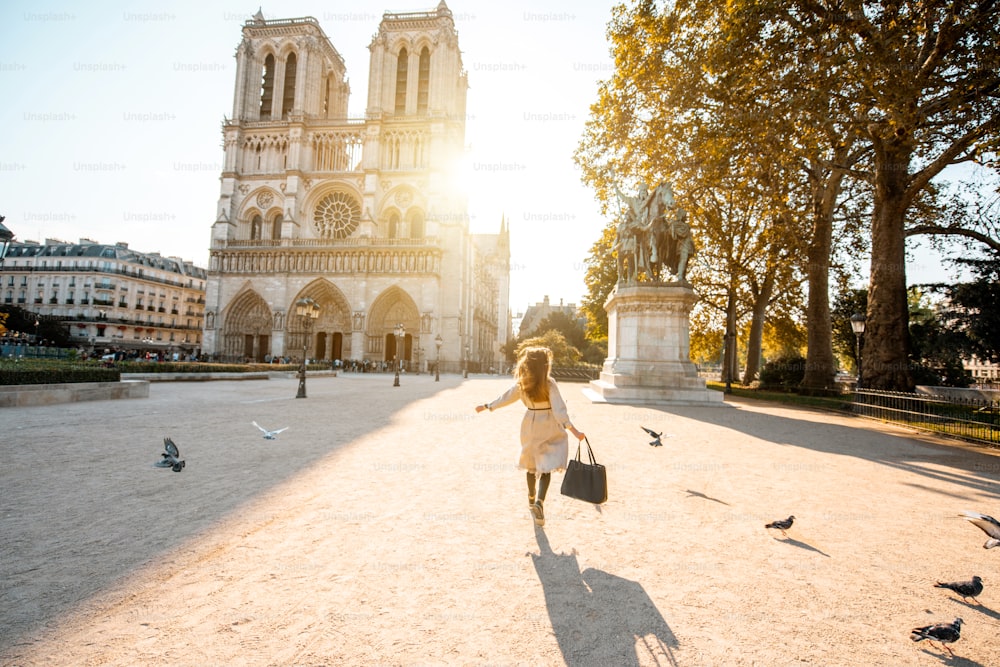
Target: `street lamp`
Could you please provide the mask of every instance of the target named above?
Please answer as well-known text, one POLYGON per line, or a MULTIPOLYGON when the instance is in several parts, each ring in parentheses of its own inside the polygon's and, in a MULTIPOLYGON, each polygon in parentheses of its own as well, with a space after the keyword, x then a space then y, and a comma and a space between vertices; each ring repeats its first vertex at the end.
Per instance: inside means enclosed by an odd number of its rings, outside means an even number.
POLYGON ((5 216, 0 215, 0 262, 3 262, 14 236, 13 232, 3 224, 5 216))
POLYGON ((299 375, 299 383, 296 398, 306 398, 306 365, 307 349, 313 322, 318 318, 320 310, 319 304, 315 300, 310 297, 304 297, 296 302, 296 314, 303 319, 304 336, 303 341, 303 355, 299 375))
POLYGON ((467 343, 464 348, 463 363, 463 377, 468 379, 468 361, 470 353, 470 349, 467 343))
POLYGON ((434 342, 436 347, 437 354, 435 364, 435 380, 437 383, 440 379, 439 369, 440 363, 440 352, 443 341, 442 337, 438 334, 437 334, 434 342))
POLYGON ((399 322, 395 328, 394 332, 396 344, 395 347, 395 359, 394 364, 395 368, 394 387, 400 387, 399 374, 399 351, 401 338, 404 336, 405 332, 403 325, 399 322))
POLYGON ((857 384, 857 388, 860 389, 862 384, 861 339, 865 330, 866 322, 866 318, 864 314, 860 313, 856 313, 850 317, 851 326, 856 337, 857 384))

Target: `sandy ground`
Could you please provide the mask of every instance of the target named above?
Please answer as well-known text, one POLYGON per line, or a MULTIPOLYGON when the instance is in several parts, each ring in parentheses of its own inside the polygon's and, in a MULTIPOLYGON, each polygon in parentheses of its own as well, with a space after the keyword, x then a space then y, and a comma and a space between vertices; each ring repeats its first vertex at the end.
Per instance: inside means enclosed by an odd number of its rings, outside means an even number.
POLYGON ((967 509, 1000 516, 1000 458, 994 453, 843 416, 738 399, 723 408, 642 408, 589 403, 577 383, 561 385, 571 414, 609 471, 610 500, 599 507, 562 497, 555 475, 544 529, 536 529, 527 513, 524 475, 516 469, 519 407, 475 415, 472 406, 495 397, 507 384, 502 378, 404 376, 398 389, 387 374, 309 379, 309 398, 295 401, 296 380, 153 384, 148 399, 0 410, 0 665, 893 665, 1000 665, 1000 550, 984 551, 985 534, 956 515, 967 509), (959 616, 966 621, 954 657, 908 638, 910 628, 959 616), (977 604, 932 586, 936 580, 968 579, 977 573, 987 585, 977 604), (165 436, 173 437, 188 465, 182 473, 154 468, 165 436), (791 514, 798 519, 786 538, 763 524, 791 514), (251 420, 270 428, 289 427, 275 442, 262 439, 251 420), (664 431, 664 447, 650 447, 640 425, 664 431))

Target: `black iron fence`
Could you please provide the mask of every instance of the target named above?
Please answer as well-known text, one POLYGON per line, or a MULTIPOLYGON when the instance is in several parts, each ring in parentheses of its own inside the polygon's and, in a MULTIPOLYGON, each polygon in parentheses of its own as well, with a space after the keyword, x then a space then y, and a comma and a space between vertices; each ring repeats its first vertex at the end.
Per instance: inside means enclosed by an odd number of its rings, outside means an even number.
POLYGON ((1000 446, 1000 401, 976 397, 952 397, 861 389, 854 392, 852 411, 859 416, 903 425, 912 428, 940 433, 994 446, 1000 446))

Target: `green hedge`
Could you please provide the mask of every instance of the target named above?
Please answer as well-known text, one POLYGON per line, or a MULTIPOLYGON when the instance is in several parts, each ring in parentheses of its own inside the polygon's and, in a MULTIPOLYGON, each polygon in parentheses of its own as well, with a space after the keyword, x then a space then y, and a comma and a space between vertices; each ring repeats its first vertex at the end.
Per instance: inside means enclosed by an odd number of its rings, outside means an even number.
POLYGON ((13 363, 0 364, 0 385, 58 384, 63 383, 108 382, 120 382, 120 371, 116 369, 88 366, 63 364, 52 365, 13 363))
MULTIPOLYGON (((93 359, 85 362, 71 362, 54 359, 20 359, 15 361, 0 360, 0 385, 43 384, 120 381, 121 373, 241 373, 274 371, 285 372, 296 372, 301 367, 297 364, 234 364, 191 362, 165 362, 123 361, 111 363, 93 359)), ((317 362, 308 364, 308 370, 328 370, 332 365, 328 362, 317 362)))

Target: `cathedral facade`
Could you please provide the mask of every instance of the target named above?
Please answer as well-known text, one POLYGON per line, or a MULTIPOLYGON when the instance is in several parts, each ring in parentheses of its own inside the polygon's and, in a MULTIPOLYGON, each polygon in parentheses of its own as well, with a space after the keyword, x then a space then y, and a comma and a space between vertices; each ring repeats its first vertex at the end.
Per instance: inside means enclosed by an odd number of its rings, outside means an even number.
POLYGON ((502 219, 497 234, 470 234, 466 195, 457 189, 459 167, 464 149, 467 81, 451 12, 444 2, 427 12, 385 13, 371 42, 367 108, 363 119, 348 117, 349 88, 344 60, 313 17, 265 20, 260 12, 244 24, 238 49, 233 114, 223 125, 224 161, 216 220, 212 227, 203 352, 217 359, 302 358, 380 362, 400 357, 410 369, 427 368, 440 358, 441 370, 486 370, 499 364, 499 350, 509 337, 509 232, 502 219), (316 319, 298 315, 295 306, 307 298, 319 305, 316 319))

